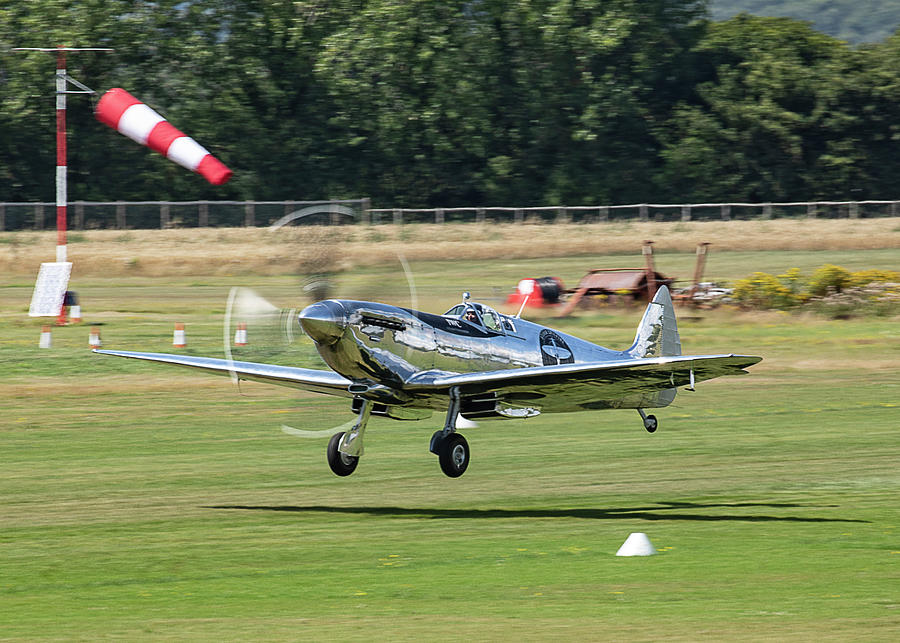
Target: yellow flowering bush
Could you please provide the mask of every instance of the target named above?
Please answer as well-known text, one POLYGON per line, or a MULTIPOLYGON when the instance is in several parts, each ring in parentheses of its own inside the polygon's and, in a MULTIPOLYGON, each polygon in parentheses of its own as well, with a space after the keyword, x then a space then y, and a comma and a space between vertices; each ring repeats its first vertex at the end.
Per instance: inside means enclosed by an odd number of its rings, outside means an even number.
POLYGON ((848 317, 854 315, 891 315, 900 310, 900 272, 876 269, 853 272, 832 264, 826 264, 816 270, 809 279, 805 279, 799 269, 793 268, 777 276, 762 272, 756 272, 744 279, 737 281, 731 299, 744 308, 788 310, 806 304, 817 312, 836 318, 848 317))
POLYGON ((851 285, 852 281, 852 274, 847 270, 839 266, 831 264, 825 264, 814 272, 807 284, 807 289, 810 295, 814 297, 821 297, 831 293, 840 292, 851 285))
POLYGON ((732 296, 733 300, 743 307, 750 308, 777 309, 786 309, 794 307, 803 302, 800 295, 792 289, 793 283, 784 284, 780 278, 765 272, 755 272, 750 277, 736 281, 732 296))
POLYGON ((865 270, 851 273, 851 286, 856 287, 866 286, 873 283, 882 283, 891 282, 896 283, 900 282, 900 272, 888 270, 871 269, 873 270, 865 270))

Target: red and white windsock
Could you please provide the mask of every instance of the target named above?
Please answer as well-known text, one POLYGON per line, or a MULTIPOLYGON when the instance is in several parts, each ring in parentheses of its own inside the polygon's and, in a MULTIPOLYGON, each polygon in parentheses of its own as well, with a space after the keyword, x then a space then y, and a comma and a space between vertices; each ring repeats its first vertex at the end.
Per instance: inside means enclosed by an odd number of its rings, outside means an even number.
POLYGON ((214 185, 222 185, 232 177, 232 171, 194 140, 178 130, 155 111, 121 88, 113 88, 106 92, 97 104, 96 116, 100 121, 141 144, 147 146, 186 168, 198 173, 214 185))

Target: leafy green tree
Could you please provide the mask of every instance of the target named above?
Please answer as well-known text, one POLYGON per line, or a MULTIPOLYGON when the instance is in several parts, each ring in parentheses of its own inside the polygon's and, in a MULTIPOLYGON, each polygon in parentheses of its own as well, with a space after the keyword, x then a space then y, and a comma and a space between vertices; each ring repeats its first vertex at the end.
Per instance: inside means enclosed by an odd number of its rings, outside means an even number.
POLYGON ((662 154, 665 164, 659 179, 675 200, 735 200, 768 201, 830 197, 845 194, 864 179, 858 149, 844 137, 846 125, 844 113, 846 92, 845 74, 852 68, 852 52, 841 42, 812 30, 805 24, 783 18, 756 18, 744 15, 726 22, 710 24, 707 35, 697 48, 698 79, 695 98, 678 104, 669 123, 659 134, 664 143, 662 154))
POLYGON ((423 0, 403 3, 375 0, 325 43, 316 71, 339 107, 333 120, 349 145, 359 148, 359 171, 371 193, 402 204, 495 202, 515 197, 519 203, 568 202, 626 199, 644 190, 652 175, 656 151, 652 125, 667 113, 667 100, 683 91, 679 67, 695 36, 691 28, 705 10, 705 2, 662 0, 651 2, 579 0, 526 0, 435 3, 423 0))

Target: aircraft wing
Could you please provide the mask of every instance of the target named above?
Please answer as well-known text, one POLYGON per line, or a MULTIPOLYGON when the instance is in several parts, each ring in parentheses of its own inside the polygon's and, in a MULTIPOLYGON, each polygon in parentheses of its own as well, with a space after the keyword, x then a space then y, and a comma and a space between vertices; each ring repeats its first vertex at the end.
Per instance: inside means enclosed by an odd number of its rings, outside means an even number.
POLYGON ((256 381, 346 397, 352 397, 347 388, 351 381, 332 371, 273 365, 213 358, 159 353, 105 350, 95 349, 96 353, 189 367, 227 376, 232 375, 244 380, 256 381))
POLYGON ((407 381, 407 392, 433 395, 457 386, 463 396, 492 394, 500 401, 519 406, 533 405, 547 411, 564 411, 605 408, 631 408, 648 405, 660 392, 691 384, 692 378, 695 383, 721 376, 747 374, 743 369, 761 361, 760 357, 729 354, 725 355, 689 355, 619 360, 593 363, 577 363, 470 373, 423 373, 407 381))

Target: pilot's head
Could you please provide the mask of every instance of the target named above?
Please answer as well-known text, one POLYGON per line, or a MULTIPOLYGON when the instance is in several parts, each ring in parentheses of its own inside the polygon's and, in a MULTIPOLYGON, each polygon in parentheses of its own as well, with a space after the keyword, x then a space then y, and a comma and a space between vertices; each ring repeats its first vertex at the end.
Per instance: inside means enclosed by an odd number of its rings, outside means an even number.
POLYGON ((470 322, 477 323, 478 320, 475 311, 472 309, 467 309, 464 315, 465 320, 470 322))

